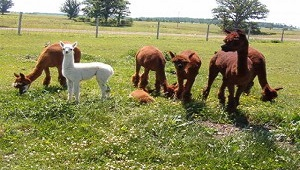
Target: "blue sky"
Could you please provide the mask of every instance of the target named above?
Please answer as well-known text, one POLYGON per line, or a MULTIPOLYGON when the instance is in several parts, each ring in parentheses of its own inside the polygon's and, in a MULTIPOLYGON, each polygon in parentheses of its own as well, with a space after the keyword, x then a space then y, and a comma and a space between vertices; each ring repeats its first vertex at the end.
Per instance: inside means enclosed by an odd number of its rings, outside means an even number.
MULTIPOLYGON (((129 0, 130 4, 131 17, 155 17, 159 16, 164 17, 181 17, 204 18, 212 18, 211 10, 217 6, 215 0, 129 0)), ((300 28, 300 19, 296 18, 300 15, 299 5, 299 0, 260 0, 261 3, 265 4, 270 11, 267 18, 259 21, 265 22, 269 22, 278 23, 296 26, 300 28)), ((19 12, 46 12, 55 13, 59 12, 59 7, 66 1, 64 0, 13 0, 15 6, 9 10, 19 12)))

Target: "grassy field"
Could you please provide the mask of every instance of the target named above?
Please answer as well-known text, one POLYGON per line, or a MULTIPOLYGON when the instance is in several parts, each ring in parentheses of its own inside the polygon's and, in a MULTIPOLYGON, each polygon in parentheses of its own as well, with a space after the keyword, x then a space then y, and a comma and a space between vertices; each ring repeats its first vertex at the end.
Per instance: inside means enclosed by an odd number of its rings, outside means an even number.
MULTIPOLYGON (((264 37, 253 37, 250 42, 251 46, 259 50, 266 56, 268 79, 272 87, 283 87, 274 103, 262 102, 260 98, 260 88, 256 79, 251 95, 241 97, 241 104, 238 109, 241 120, 234 119, 219 106, 216 94, 221 81, 221 76, 217 77, 207 102, 201 101, 201 92, 207 81, 209 60, 215 51, 220 49, 223 34, 215 26, 211 26, 212 37, 206 42, 205 37, 207 25, 182 23, 177 27, 177 23, 161 23, 161 37, 156 40, 156 23, 146 22, 135 22, 132 28, 117 28, 101 27, 101 31, 111 31, 107 33, 103 32, 97 39, 92 31, 96 29, 89 24, 74 22, 60 16, 23 15, 23 28, 37 28, 43 31, 22 31, 22 35, 17 35, 16 30, 1 29, 1 27, 17 28, 18 15, 0 15, 0 109, 0 167, 4 169, 300 169, 300 102, 299 77, 300 72, 299 61, 300 31, 285 31, 291 40, 280 43, 271 40, 280 40, 281 30, 264 30, 269 34, 264 37), (186 104, 159 96, 155 97, 156 103, 141 105, 127 96, 134 90, 130 79, 135 69, 134 53, 144 45, 154 45, 164 52, 168 51, 179 52, 186 49, 192 49, 198 52, 202 59, 202 64, 192 92, 193 102, 186 104), (45 42, 57 42, 61 40, 77 41, 83 53, 82 62, 101 61, 113 66, 115 73, 109 82, 112 91, 110 99, 103 101, 99 99, 99 91, 95 78, 81 83, 81 103, 77 105, 66 101, 68 93, 58 85, 56 69, 51 69, 52 77, 51 86, 46 88, 42 86, 43 75, 31 84, 30 91, 19 97, 17 90, 11 86, 14 80, 13 73, 29 73, 33 68, 45 42), (62 30, 78 30, 78 32, 63 32, 62 30), (148 33, 150 34, 128 34, 136 32, 148 33), (120 34, 120 32, 130 32, 127 34, 120 34)), ((167 78, 170 83, 176 82, 176 76, 172 73, 175 69, 169 60, 166 66, 167 78)), ((154 87, 153 80, 155 76, 151 73, 150 87, 154 87)))

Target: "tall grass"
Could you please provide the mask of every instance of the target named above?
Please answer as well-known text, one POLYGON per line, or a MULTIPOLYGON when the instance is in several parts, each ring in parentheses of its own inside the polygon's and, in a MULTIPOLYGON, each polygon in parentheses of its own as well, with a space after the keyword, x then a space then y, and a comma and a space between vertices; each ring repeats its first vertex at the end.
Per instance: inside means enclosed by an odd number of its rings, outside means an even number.
MULTIPOLYGON (((174 36, 166 35, 157 40, 154 35, 114 34, 102 34, 98 39, 88 32, 73 33, 69 32, 34 32, 24 31, 20 37, 15 31, 7 30, 0 30, 0 83, 0 167, 10 169, 299 169, 300 116, 299 65, 297 61, 299 57, 299 42, 289 41, 282 43, 273 43, 268 40, 259 40, 251 41, 251 45, 262 52, 266 56, 268 79, 272 87, 282 86, 284 88, 274 103, 259 101, 261 91, 257 81, 250 95, 241 97, 241 105, 237 108, 242 120, 235 120, 219 106, 216 94, 221 80, 221 76, 215 81, 210 95, 206 103, 202 102, 201 97, 202 88, 206 85, 209 61, 214 52, 220 49, 222 38, 213 38, 206 42, 204 37, 193 36, 174 36), (194 101, 185 105, 178 101, 168 99, 161 95, 155 97, 156 103, 145 105, 140 105, 128 97, 129 93, 134 90, 129 78, 134 72, 134 57, 136 50, 145 45, 155 45, 165 53, 168 51, 179 52, 186 49, 196 50, 202 58, 203 64, 192 91, 194 101), (81 81, 81 103, 77 105, 66 101, 67 91, 59 86, 56 69, 51 68, 52 78, 51 86, 46 88, 42 86, 43 75, 32 83, 29 92, 19 97, 17 90, 10 86, 14 79, 13 72, 27 74, 32 70, 45 42, 57 42, 61 40, 77 41, 83 53, 82 62, 98 61, 108 63, 114 67, 115 73, 108 83, 112 90, 110 99, 104 101, 100 100, 98 86, 95 80, 81 81), (249 121, 249 125, 245 127, 237 123, 249 121)), ((169 60, 166 67, 168 81, 172 83, 176 81, 176 77, 172 73, 175 69, 169 60)), ((124 31, 145 32, 144 28, 137 28, 138 24, 145 25, 150 24, 137 22, 132 28, 120 28, 124 31)), ((47 16, 60 28, 66 19, 47 16)), ((177 30, 176 24, 165 23, 173 28, 166 28, 166 32, 172 33, 171 29, 177 30)), ((5 23, 11 15, 1 16, 1 24, 5 23)), ((92 30, 93 26, 81 24, 81 29, 92 30)), ((154 76, 151 72, 150 86, 154 87, 154 76)), ((76 27, 71 21, 63 29, 76 27)), ((183 28, 181 34, 191 33, 183 28)), ((195 25, 187 24, 193 30, 195 25)), ((41 28, 37 24, 34 28, 41 28)))

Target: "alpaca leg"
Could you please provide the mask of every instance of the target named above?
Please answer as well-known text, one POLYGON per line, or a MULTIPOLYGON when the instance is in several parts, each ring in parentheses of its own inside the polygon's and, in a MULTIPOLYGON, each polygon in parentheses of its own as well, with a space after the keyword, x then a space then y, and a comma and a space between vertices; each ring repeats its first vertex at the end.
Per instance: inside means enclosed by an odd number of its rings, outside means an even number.
POLYGON ((184 90, 182 94, 183 101, 187 102, 191 100, 191 95, 192 97, 191 90, 194 83, 195 79, 196 76, 190 76, 192 77, 188 78, 185 84, 184 90))
POLYGON ((107 84, 99 83, 99 85, 101 89, 102 96, 100 97, 103 99, 107 99, 105 98, 109 97, 110 90, 109 86, 105 85, 107 84))
POLYGON ((210 92, 211 87, 213 83, 219 72, 218 69, 211 64, 209 70, 209 74, 207 86, 205 87, 203 91, 203 95, 202 99, 205 100, 206 100, 210 92))
POLYGON ((219 103, 223 105, 225 105, 225 99, 226 101, 225 94, 226 83, 223 81, 219 90, 218 95, 219 103))
POLYGON ((177 79, 178 83, 178 88, 176 92, 175 93, 176 98, 178 99, 182 99, 182 93, 184 89, 184 85, 183 82, 184 84, 184 79, 180 76, 179 75, 177 79))
POLYGON ((156 93, 160 93, 160 88, 161 82, 162 82, 160 73, 157 71, 156 70, 155 76, 156 74, 155 87, 156 93))
POLYGON ((58 80, 60 84, 62 87, 66 87, 67 86, 66 79, 62 74, 62 66, 58 66, 57 68, 58 74, 58 80))
POLYGON ((235 88, 233 84, 231 85, 226 86, 228 87, 229 96, 228 97, 228 111, 233 112, 236 110, 236 105, 234 96, 235 88))
POLYGON ((141 80, 139 86, 139 88, 146 90, 146 86, 148 85, 149 73, 150 70, 145 68, 145 70, 143 74, 141 76, 141 80))
POLYGON ((75 98, 76 103, 79 103, 80 101, 80 94, 79 96, 80 92, 80 86, 79 82, 73 82, 73 86, 74 90, 75 98))
POLYGON ((43 85, 47 87, 50 83, 51 79, 49 67, 46 67, 44 70, 46 76, 43 81, 43 85))
POLYGON ((141 64, 140 66, 137 62, 136 64, 136 71, 134 75, 132 77, 132 83, 133 83, 135 87, 137 87, 140 80, 139 71, 140 73, 141 64))
POLYGON ((71 101, 73 94, 73 82, 71 80, 67 79, 68 94, 68 101, 71 101))
POLYGON ((244 89, 248 86, 238 86, 235 96, 235 102, 237 107, 240 103, 239 102, 241 94, 246 90, 244 89))

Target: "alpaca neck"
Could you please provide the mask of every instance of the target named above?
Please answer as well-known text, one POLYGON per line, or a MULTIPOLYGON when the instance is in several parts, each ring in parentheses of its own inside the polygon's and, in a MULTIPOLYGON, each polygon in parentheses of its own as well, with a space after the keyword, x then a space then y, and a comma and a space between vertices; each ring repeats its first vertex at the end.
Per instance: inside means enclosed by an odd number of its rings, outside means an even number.
POLYGON ((37 64, 34 69, 30 74, 26 75, 26 76, 30 81, 31 79, 31 82, 35 81, 39 76, 41 76, 42 73, 44 69, 45 68, 38 65, 40 64, 37 64))
POLYGON ((62 64, 64 68, 74 68, 74 59, 73 54, 65 54, 64 56, 63 63, 62 64))
POLYGON ((238 75, 243 75, 247 73, 248 69, 248 46, 244 48, 237 51, 238 55, 237 63, 237 67, 238 75))

